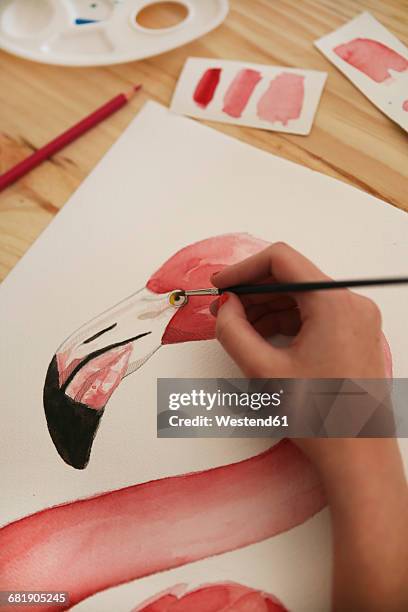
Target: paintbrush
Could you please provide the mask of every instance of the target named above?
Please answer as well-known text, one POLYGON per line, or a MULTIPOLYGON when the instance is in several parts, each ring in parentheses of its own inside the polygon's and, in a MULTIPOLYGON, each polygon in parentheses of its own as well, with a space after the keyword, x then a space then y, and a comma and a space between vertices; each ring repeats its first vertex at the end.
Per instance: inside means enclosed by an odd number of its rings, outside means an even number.
POLYGON ((218 296, 228 292, 239 295, 272 294, 307 292, 311 291, 339 289, 357 287, 379 286, 403 284, 408 284, 408 277, 391 277, 387 278, 365 279, 355 279, 335 281, 336 280, 303 282, 281 283, 275 283, 252 285, 238 285, 221 288, 214 287, 201 289, 187 290, 176 290, 171 293, 170 298, 170 302, 175 306, 182 306, 190 297, 205 296, 218 296))

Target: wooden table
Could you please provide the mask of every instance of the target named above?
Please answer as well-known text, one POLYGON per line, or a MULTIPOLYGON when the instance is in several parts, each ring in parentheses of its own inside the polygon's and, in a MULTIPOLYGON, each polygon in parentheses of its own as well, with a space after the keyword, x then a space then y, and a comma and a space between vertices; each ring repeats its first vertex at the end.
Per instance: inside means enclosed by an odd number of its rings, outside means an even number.
MULTIPOLYGON (((230 0, 230 12, 225 22, 216 30, 190 44, 163 55, 143 61, 103 68, 66 68, 37 64, 0 52, 0 173, 5 170, 131 84, 142 82, 144 89, 128 106, 5 191, 0 196, 0 279, 4 278, 125 128, 147 99, 154 99, 165 105, 169 104, 177 78, 185 60, 190 56, 216 57, 329 71, 329 76, 311 134, 305 137, 218 124, 213 127, 260 148, 350 183, 408 212, 408 175, 407 134, 377 109, 313 47, 313 41, 336 28, 363 10, 368 10, 407 45, 408 43, 408 6, 406 0, 275 0, 230 0)), ((168 15, 169 7, 152 18, 162 20, 168 15)))

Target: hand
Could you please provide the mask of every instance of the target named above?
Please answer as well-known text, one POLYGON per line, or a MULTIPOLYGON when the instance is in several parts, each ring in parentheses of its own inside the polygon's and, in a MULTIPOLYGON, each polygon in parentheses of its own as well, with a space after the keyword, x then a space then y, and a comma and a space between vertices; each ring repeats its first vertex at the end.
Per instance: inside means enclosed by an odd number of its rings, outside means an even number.
MULTIPOLYGON (((217 313, 216 336, 247 377, 258 378, 380 378, 386 375, 380 311, 377 306, 369 299, 346 290, 331 290, 287 295, 272 294, 243 296, 241 300, 234 294, 224 294, 211 309, 217 313), (275 348, 265 339, 276 334, 292 335, 292 342, 286 348, 275 348)), ((330 280, 316 266, 295 250, 283 243, 276 243, 259 253, 214 275, 212 281, 215 286, 221 288, 238 284, 279 283, 330 280)))
MULTIPOLYGON (((408 586, 405 573, 408 566, 408 492, 396 439, 311 439, 293 440, 308 456, 321 476, 331 510, 334 548, 333 610, 340 612, 351 610, 362 612, 399 612, 408 608, 408 586)), ((216 331, 218 339, 246 376, 253 378, 383 378, 388 374, 384 354, 386 344, 381 331, 381 317, 377 306, 370 300, 345 289, 285 295, 244 296, 241 300, 234 294, 223 294, 212 306, 212 311, 217 317, 216 331), (291 343, 282 349, 272 346, 266 339, 278 333, 291 337, 291 343)), ((314 264, 286 244, 278 243, 257 254, 214 275, 211 282, 217 287, 253 283, 319 281, 329 279, 314 264)))

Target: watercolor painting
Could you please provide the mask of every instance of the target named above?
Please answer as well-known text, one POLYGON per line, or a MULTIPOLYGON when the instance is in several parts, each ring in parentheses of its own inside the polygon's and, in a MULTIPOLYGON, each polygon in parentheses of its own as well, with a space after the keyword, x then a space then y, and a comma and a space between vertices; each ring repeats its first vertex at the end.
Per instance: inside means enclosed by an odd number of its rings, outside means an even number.
MULTIPOLYGON (((252 236, 288 240, 338 277, 353 269, 358 251, 367 275, 391 270, 401 274, 406 247, 402 214, 361 191, 252 148, 173 114, 151 101, 113 149, 71 199, 63 213, 33 247, 23 265, 1 287, 3 315, 2 359, 5 438, 0 451, 5 466, 1 488, 5 499, 0 535, 0 590, 25 588, 67 590, 83 611, 127 610, 152 604, 156 598, 165 610, 164 591, 169 589, 175 612, 192 592, 210 592, 198 612, 209 612, 209 598, 229 581, 255 591, 267 600, 269 592, 291 610, 329 610, 330 531, 326 503, 315 471, 293 443, 285 439, 268 448, 269 440, 156 440, 155 375, 181 376, 196 371, 211 377, 218 368, 225 377, 234 370, 213 337, 214 320, 208 317, 208 304, 196 302, 191 312, 167 308, 166 291, 187 282, 196 287, 208 283, 210 272, 263 248, 267 243, 252 236), (193 150, 196 173, 187 176, 198 197, 191 208, 191 192, 183 182, 193 150), (332 247, 333 220, 344 238, 341 259, 332 247), (252 233, 210 237, 227 231, 231 218, 235 228, 248 228, 252 233), (256 187, 254 223, 249 224, 246 204, 256 187), (305 238, 304 227, 311 214, 323 220, 305 238), (370 241, 360 250, 367 214, 371 215, 370 241), (102 426, 90 432, 85 419, 96 413, 102 426), (180 262, 161 273, 182 246, 180 262), (113 208, 118 185, 122 186, 126 196, 113 208), (384 237, 385 225, 392 230, 393 249, 384 237), (205 166, 205 195, 197 186, 205 166), (219 158, 232 160, 219 174, 219 158), (227 184, 220 209, 220 185, 227 184), (117 598, 119 606, 98 605, 117 598), (172 591, 179 583, 188 584, 182 592, 172 591), (321 240, 321 227, 327 228, 327 242, 321 240), (79 452, 74 442, 79 439, 86 449, 79 452), (169 184, 175 205, 168 206, 169 184), (100 232, 90 232, 100 218, 100 232), (172 225, 175 215, 186 223, 172 225), (217 242, 230 243, 226 253, 217 242), (143 200, 143 225, 138 205, 143 200), (266 217, 274 221, 267 228, 263 222, 266 217), (306 207, 298 205, 306 193, 306 207), (43 408, 43 392, 50 393, 43 408), (326 202, 340 203, 329 210, 326 202)), ((408 359, 397 334, 406 303, 379 298, 396 362, 396 376, 403 375, 408 359)), ((236 611, 243 612, 238 590, 229 592, 236 611)), ((265 612, 272 604, 257 601, 255 609, 265 612)))
POLYGON ((176 87, 171 106, 172 111, 194 117, 277 131, 302 134, 306 134, 310 132, 327 74, 315 71, 244 63, 225 60, 221 61, 202 58, 188 58, 176 87))
POLYGON ((168 294, 176 289, 188 289, 210 286, 210 278, 213 273, 266 247, 267 242, 246 234, 230 234, 207 239, 183 248, 162 265, 148 280, 145 287, 75 331, 57 350, 50 363, 45 379, 43 399, 48 428, 56 449, 65 462, 78 469, 85 468, 89 460, 93 440, 106 405, 123 378, 138 370, 162 345, 212 339, 215 335, 215 321, 208 308, 214 297, 206 296, 196 298, 178 310, 169 303, 168 294))
POLYGON ((273 596, 236 583, 229 582, 206 585, 186 592, 186 585, 179 585, 134 609, 132 612, 226 612, 287 612, 286 608, 273 596))
MULTIPOLYGON (((0 529, 1 587, 8 590, 24 590, 29 583, 31 590, 60 590, 61 583, 70 595, 70 606, 104 589, 256 543, 296 527, 320 511, 327 504, 318 477, 308 460, 289 440, 283 440, 268 450, 246 460, 208 470, 155 480, 52 507, 12 523, 0 529)), ((64 605, 56 604, 51 610, 64 610, 64 605)), ((241 610, 238 604, 230 610, 241 610)))
MULTIPOLYGON (((94 439, 106 406, 110 398, 123 379, 141 368, 161 347, 172 344, 215 339, 215 320, 208 309, 214 296, 199 296, 179 309, 169 301, 169 294, 177 289, 193 289, 211 286, 211 275, 226 266, 239 261, 265 248, 269 243, 245 233, 233 233, 209 238, 182 248, 166 261, 147 281, 146 286, 76 330, 57 350, 49 365, 44 384, 43 400, 48 429, 56 449, 63 460, 69 465, 77 469, 84 469, 88 464, 94 439)), ((386 347, 387 362, 391 361, 386 347)))
MULTIPOLYGON (((306 457, 288 440, 282 440, 269 448, 246 459, 207 469, 138 483, 49 507, 12 522, 0 529, 1 588, 8 589, 59 590, 61 583, 70 595, 69 607, 105 589, 264 541, 302 524, 325 507, 326 501, 317 475, 306 457)), ((212 340, 215 335, 215 319, 209 312, 212 296, 203 296, 178 309, 171 305, 167 296, 176 288, 187 289, 208 286, 213 273, 264 248, 268 243, 249 234, 235 233, 208 238, 182 248, 149 277, 145 287, 82 327, 63 343, 51 361, 44 385, 44 406, 49 430, 59 454, 68 464, 81 469, 86 467, 99 421, 110 398, 124 377, 136 371, 159 349, 171 344, 212 340)), ((145 611, 194 609, 200 612, 220 610, 286 610, 273 596, 233 583, 217 583, 186 591, 172 589, 135 609, 145 611)), ((49 610, 66 610, 67 604, 55 603, 49 610)))
POLYGON ((382 83, 388 79, 392 78, 390 70, 401 72, 408 70, 408 60, 398 53, 386 45, 378 41, 365 38, 356 38, 347 43, 336 46, 333 51, 341 58, 349 64, 362 72, 377 83, 382 83))
POLYGON ((369 13, 362 13, 338 29, 315 42, 316 47, 363 92, 374 105, 404 129, 408 131, 408 110, 407 91, 408 61, 408 48, 369 13))

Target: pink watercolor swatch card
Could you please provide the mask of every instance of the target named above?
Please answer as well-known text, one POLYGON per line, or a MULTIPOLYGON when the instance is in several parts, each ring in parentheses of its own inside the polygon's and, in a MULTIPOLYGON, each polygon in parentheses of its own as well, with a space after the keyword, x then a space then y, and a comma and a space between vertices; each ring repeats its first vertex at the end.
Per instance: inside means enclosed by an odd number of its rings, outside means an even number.
POLYGON ((189 58, 184 67, 172 99, 171 110, 179 114, 210 120, 247 126, 276 131, 306 135, 310 132, 314 117, 327 76, 325 72, 280 67, 204 58, 189 58))
POLYGON ((337 30, 315 42, 315 46, 361 90, 369 99, 375 105, 404 129, 408 131, 408 48, 375 19, 371 14, 364 12, 337 30))

